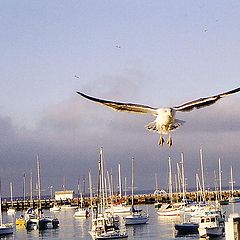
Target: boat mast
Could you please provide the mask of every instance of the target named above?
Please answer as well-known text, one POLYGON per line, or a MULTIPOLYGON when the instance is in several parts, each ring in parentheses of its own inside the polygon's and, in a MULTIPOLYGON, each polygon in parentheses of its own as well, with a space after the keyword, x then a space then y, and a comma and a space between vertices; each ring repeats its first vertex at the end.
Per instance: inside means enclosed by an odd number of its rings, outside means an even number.
POLYGON ((30 173, 30 200, 32 203, 33 199, 33 184, 32 171, 30 173))
POLYGON ((124 180, 124 189, 125 193, 124 194, 126 200, 127 192, 127 178, 125 175, 124 180))
POLYGON ((92 181, 91 172, 91 168, 89 171, 89 185, 90 199, 90 205, 92 208, 92 199, 93 195, 92 188, 92 181))
POLYGON ((219 157, 219 186, 220 200, 222 200, 222 177, 221 164, 221 160, 219 157))
POLYGON ((206 199, 205 194, 205 186, 204 173, 203 158, 202 148, 201 150, 200 148, 200 162, 201 168, 202 182, 202 190, 203 194, 202 192, 203 201, 204 203, 206 199))
POLYGON ((134 194, 133 196, 134 192, 134 158, 132 158, 132 207, 134 204, 134 194))
POLYGON ((25 201, 26 189, 26 175, 24 172, 23 177, 23 201, 25 201))
POLYGON ((181 156, 181 160, 182 174, 182 187, 183 199, 181 200, 185 201, 185 191, 186 193, 185 184, 185 180, 184 165, 184 155, 182 151, 181 156))
POLYGON ((118 175, 119 179, 119 196, 121 200, 122 197, 122 193, 121 180, 121 168, 119 163, 118 165, 118 171, 119 177, 118 175))
POLYGON ((37 175, 38 189, 38 193, 39 207, 41 210, 41 191, 40 176, 40 166, 39 157, 37 154, 37 175))
POLYGON ((103 147, 101 147, 100 150, 100 158, 101 174, 101 186, 102 202, 102 212, 105 204, 105 193, 104 189, 105 190, 104 186, 105 186, 104 176, 104 172, 103 159, 103 147))
POLYGON ((178 192, 180 193, 181 192, 181 188, 182 178, 180 169, 179 164, 177 161, 177 174, 178 188, 178 192))
POLYGON ((1 176, 0 178, 0 225, 1 227, 3 222, 2 219, 2 203, 1 190, 1 176))
POLYGON ((230 168, 230 177, 231 191, 231 195, 233 198, 234 185, 233 174, 233 170, 231 165, 230 168))
POLYGON ((13 207, 13 186, 11 181, 10 184, 10 191, 11 203, 11 207, 13 207))
POLYGON ((172 173, 171 164, 171 160, 170 155, 168 160, 169 168, 169 195, 171 203, 172 203, 172 173))

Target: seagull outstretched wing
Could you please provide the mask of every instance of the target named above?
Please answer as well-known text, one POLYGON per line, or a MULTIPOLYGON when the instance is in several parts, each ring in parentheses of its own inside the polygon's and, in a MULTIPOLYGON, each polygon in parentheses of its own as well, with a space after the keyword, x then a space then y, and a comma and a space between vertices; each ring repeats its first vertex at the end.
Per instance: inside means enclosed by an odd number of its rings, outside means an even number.
POLYGON ((180 111, 185 112, 191 111, 195 109, 197 109, 208 106, 213 104, 217 101, 224 97, 231 95, 240 91, 240 87, 235 89, 234 89, 230 91, 226 92, 216 95, 208 97, 202 98, 188 102, 178 106, 173 107, 176 111, 180 111))
POLYGON ((153 108, 149 106, 137 104, 130 103, 126 103, 111 101, 100 99, 86 95, 86 94, 80 92, 76 92, 79 94, 83 97, 87 99, 104 105, 111 108, 116 111, 121 111, 138 113, 145 114, 157 115, 157 108, 153 108))

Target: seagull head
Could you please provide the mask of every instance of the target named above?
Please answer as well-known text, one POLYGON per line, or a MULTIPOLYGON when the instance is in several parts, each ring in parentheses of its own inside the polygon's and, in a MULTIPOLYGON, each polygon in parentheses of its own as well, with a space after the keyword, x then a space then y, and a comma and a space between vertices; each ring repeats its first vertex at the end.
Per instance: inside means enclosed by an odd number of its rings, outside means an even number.
POLYGON ((172 108, 159 108, 157 111, 158 115, 168 116, 172 118, 173 117, 175 116, 175 110, 172 108))

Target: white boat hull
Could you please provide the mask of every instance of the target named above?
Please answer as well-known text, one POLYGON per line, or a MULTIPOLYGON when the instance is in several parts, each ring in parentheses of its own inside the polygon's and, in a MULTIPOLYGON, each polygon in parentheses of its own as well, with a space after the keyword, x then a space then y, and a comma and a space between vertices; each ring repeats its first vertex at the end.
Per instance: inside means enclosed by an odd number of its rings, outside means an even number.
POLYGON ((108 209, 106 209, 106 212, 108 212, 116 214, 122 214, 120 213, 124 214, 132 212, 131 211, 131 206, 124 206, 120 205, 118 206, 114 206, 108 209))
POLYGON ((88 213, 87 210, 83 209, 79 209, 74 213, 74 217, 87 217, 88 213))
POLYGON ((180 210, 170 210, 166 211, 157 211, 157 214, 160 216, 180 216, 180 212, 181 214, 180 210))
POLYGON ((233 197, 229 199, 229 203, 240 203, 240 198, 238 197, 233 197))
POLYGON ((146 224, 148 221, 148 217, 146 216, 134 216, 130 215, 130 216, 125 217, 125 225, 133 225, 146 224))

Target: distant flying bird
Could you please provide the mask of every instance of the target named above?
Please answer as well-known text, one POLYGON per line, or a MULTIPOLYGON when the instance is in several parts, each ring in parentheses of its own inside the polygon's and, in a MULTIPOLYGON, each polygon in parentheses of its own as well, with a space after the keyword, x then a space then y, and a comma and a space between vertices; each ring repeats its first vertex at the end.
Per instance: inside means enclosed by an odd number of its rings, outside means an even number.
POLYGON ((119 45, 114 46, 117 48, 121 48, 121 46, 119 45))
POLYGON ((171 132, 179 127, 185 123, 185 121, 175 118, 176 112, 188 112, 197 109, 205 107, 213 104, 222 98, 231 95, 240 91, 240 87, 227 92, 225 92, 220 94, 191 101, 185 103, 177 106, 172 107, 156 108, 144 105, 129 103, 125 103, 106 100, 100 99, 93 97, 87 95, 81 92, 76 92, 83 97, 87 99, 104 105, 113 109, 117 111, 122 111, 135 113, 148 114, 155 116, 157 118, 152 122, 148 123, 145 127, 147 130, 159 133, 160 135, 158 144, 163 146, 164 140, 162 135, 167 133, 168 137, 167 143, 170 147, 172 144, 171 132))
POLYGON ((80 77, 76 75, 74 75, 74 77, 80 79, 80 77))

